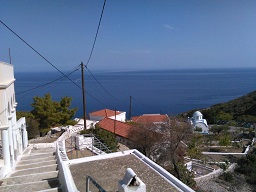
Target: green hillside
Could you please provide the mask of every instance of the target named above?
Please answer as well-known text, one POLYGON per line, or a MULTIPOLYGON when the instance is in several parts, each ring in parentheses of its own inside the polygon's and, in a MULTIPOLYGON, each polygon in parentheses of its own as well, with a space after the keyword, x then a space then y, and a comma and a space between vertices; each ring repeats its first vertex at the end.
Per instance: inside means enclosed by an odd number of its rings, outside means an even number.
MULTIPOLYGON (((237 123, 244 126, 244 125, 248 124, 256 123, 256 91, 255 91, 246 95, 230 101, 228 102, 218 104, 214 105, 209 108, 205 109, 199 109, 203 114, 205 119, 207 119, 208 123, 211 124, 216 123, 221 124, 230 123, 228 124, 237 123)), ((195 110, 190 111, 181 115, 185 116, 192 116, 192 115, 195 110)))

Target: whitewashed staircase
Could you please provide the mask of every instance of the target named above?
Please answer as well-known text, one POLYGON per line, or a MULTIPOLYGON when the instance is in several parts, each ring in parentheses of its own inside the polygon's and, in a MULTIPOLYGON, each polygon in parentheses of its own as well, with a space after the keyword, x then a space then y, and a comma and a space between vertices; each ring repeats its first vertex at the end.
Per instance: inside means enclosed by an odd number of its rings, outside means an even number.
POLYGON ((23 155, 21 159, 17 165, 15 171, 7 178, 0 180, 0 191, 7 192, 29 192, 33 191, 56 192, 61 192, 60 185, 58 178, 58 172, 57 165, 54 153, 55 149, 53 148, 45 148, 41 149, 27 149, 23 155))

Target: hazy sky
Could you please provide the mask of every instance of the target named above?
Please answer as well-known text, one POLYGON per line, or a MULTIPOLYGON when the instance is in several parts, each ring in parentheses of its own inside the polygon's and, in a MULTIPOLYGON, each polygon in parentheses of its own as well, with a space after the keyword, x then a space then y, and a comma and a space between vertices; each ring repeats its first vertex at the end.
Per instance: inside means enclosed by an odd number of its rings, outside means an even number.
MULTIPOLYGON (((88 67, 92 69, 113 70, 138 70, 192 68, 252 67, 256 67, 256 0, 203 0, 199 1, 193 0, 186 1, 180 0, 107 0, 106 5, 93 55, 88 67)), ((48 0, 0 0, 0 19, 61 70, 66 71, 71 70, 79 65, 81 61, 87 62, 95 35, 103 4, 103 0, 80 1, 48 0)), ((12 62, 15 66, 15 71, 49 71, 54 69, 0 23, 0 61, 9 62, 8 48, 11 48, 12 62)))

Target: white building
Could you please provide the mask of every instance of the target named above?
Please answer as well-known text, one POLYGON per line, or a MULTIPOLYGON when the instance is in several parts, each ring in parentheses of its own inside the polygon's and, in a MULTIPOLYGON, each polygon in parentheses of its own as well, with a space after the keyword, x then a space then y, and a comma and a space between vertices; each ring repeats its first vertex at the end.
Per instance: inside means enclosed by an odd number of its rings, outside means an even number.
POLYGON ((0 131, 2 152, 0 148, 0 178, 4 177, 8 174, 14 169, 19 157, 27 146, 28 144, 28 140, 27 135, 25 118, 21 118, 17 123, 16 116, 16 108, 17 104, 15 98, 14 83, 15 79, 14 78, 14 74, 13 65, 8 64, 0 61, 0 131))
POLYGON ((101 110, 89 113, 89 116, 90 120, 96 121, 100 121, 106 117, 119 121, 125 122, 126 120, 126 112, 116 111, 107 109, 103 109, 101 110))
POLYGON ((202 129, 201 133, 208 134, 209 132, 209 127, 207 123, 206 119, 203 119, 203 114, 201 112, 197 111, 193 113, 193 117, 189 119, 191 123, 191 124, 193 127, 195 131, 197 128, 202 129))

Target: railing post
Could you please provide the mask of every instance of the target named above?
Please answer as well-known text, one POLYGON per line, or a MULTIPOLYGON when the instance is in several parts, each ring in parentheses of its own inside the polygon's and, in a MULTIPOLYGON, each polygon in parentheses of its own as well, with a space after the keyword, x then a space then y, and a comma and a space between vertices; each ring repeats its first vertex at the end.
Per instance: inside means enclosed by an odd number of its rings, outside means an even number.
POLYGON ((88 175, 86 178, 86 192, 89 192, 89 183, 90 177, 88 175))
POLYGON ((98 188, 99 192, 106 192, 94 179, 87 175, 86 180, 86 192, 89 192, 89 181, 91 181, 94 186, 98 188))

